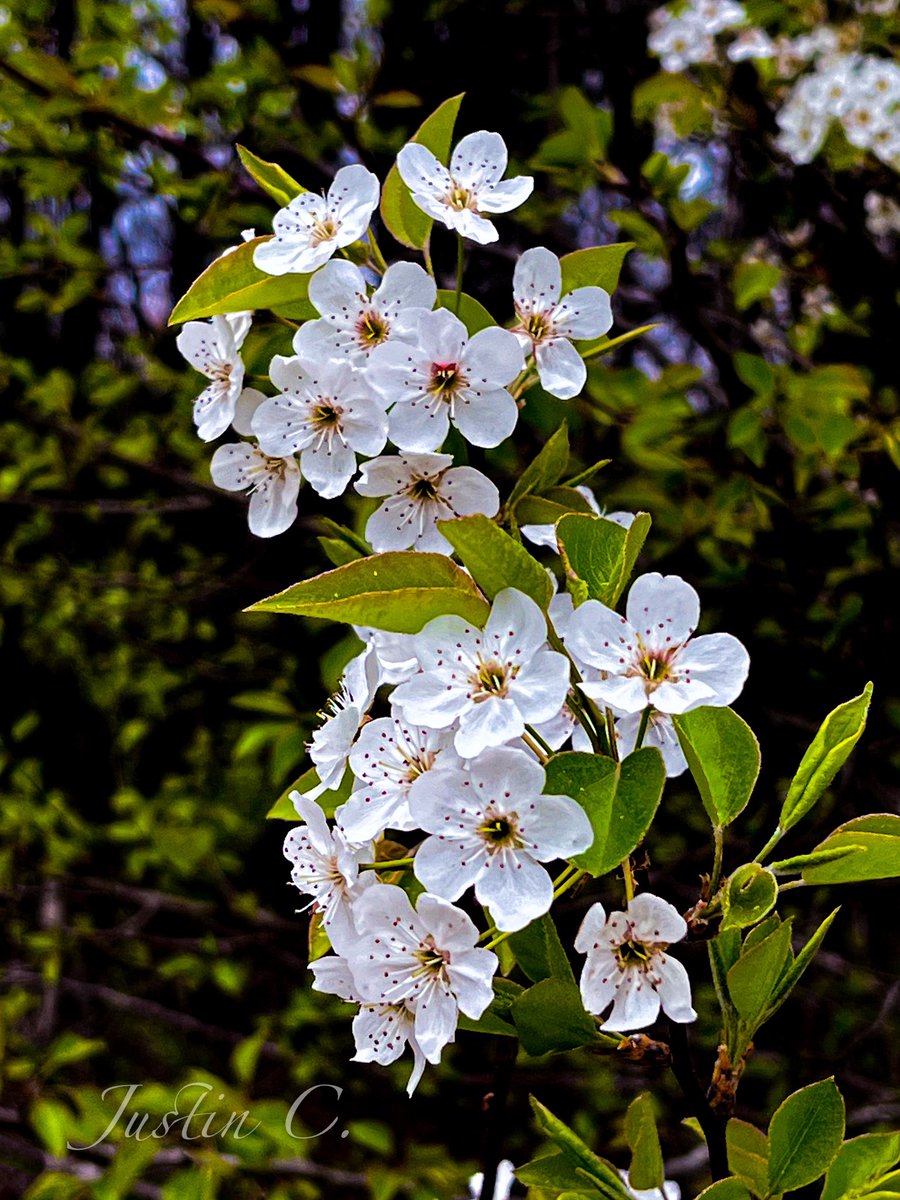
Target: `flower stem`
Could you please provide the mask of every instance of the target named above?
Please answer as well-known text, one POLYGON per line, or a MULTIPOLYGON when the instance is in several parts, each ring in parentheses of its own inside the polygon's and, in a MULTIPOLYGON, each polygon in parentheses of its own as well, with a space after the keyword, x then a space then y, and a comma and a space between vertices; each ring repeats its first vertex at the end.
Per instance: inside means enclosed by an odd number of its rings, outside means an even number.
POLYGON ((404 869, 413 865, 414 859, 411 857, 392 860, 383 860, 372 863, 364 863, 359 865, 361 870, 389 870, 404 869))
POLYGON ((428 274, 433 278, 435 277, 434 269, 430 251, 430 243, 428 241, 422 248, 422 252, 428 274))
POLYGON ((774 832, 758 855, 753 860, 761 864, 778 843, 784 835, 784 831, 777 827, 774 832))
POLYGON ((463 236, 457 234, 457 254, 456 277, 456 285, 454 307, 454 313, 458 318, 461 305, 462 288, 464 268, 464 256, 465 248, 463 236))
POLYGON ((709 892, 710 898, 714 897, 717 891, 722 869, 724 845, 724 829, 717 824, 713 827, 714 843, 714 861, 709 886, 709 892))
POLYGON ((573 886, 580 881, 587 872, 577 867, 570 867, 569 869, 572 873, 567 876, 567 872, 563 872, 556 882, 554 889, 554 899, 556 899, 567 891, 573 886))
POLYGON ((371 226, 370 225, 367 232, 371 261, 371 265, 383 275, 387 269, 387 264, 378 244, 371 226))
POLYGON ((643 711, 634 747, 634 751, 640 749, 643 743, 649 723, 652 706, 648 705, 643 711))
POLYGON ((524 740, 530 745, 532 749, 539 749, 545 758, 549 758, 554 752, 550 746, 532 725, 526 725, 526 734, 522 735, 524 740), (538 743, 536 747, 531 743, 538 743))
POLYGON ((634 877, 631 864, 630 856, 626 856, 621 863, 626 896, 626 903, 630 903, 634 899, 635 891, 634 877))
POLYGON ((608 706, 605 710, 606 731, 610 749, 610 754, 614 761, 618 761, 619 757, 615 727, 615 719, 611 709, 608 706))

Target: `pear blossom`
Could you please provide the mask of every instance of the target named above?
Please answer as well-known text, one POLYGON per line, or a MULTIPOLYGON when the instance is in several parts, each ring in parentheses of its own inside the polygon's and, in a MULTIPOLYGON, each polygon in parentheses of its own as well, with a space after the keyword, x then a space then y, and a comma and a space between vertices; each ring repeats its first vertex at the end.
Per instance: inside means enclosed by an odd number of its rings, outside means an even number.
POLYGON ((736 63, 748 60, 765 60, 775 57, 777 51, 774 41, 764 30, 757 28, 750 28, 740 33, 728 48, 727 53, 729 60, 736 63))
POLYGON ((514 1167, 511 1161, 503 1159, 497 1164, 493 1197, 482 1197, 484 1178, 482 1171, 475 1174, 468 1180, 468 1187, 471 1200, 510 1200, 512 1186, 515 1181, 514 1167))
POLYGON ((320 781, 320 787, 309 794, 314 798, 325 790, 336 790, 341 784, 352 746, 364 717, 373 702, 378 682, 378 663, 372 646, 367 646, 364 651, 353 659, 346 667, 337 691, 331 698, 323 713, 324 722, 313 734, 307 749, 320 781))
POLYGON ((409 340, 409 323, 417 315, 433 308, 437 293, 435 281, 416 263, 398 262, 388 267, 379 285, 369 297, 364 273, 353 263, 341 259, 330 261, 312 276, 309 285, 309 300, 320 314, 320 319, 304 322, 295 335, 293 344, 296 354, 314 364, 332 359, 364 369, 373 348, 393 338, 409 340))
POLYGON ((274 457, 267 455, 257 446, 247 442, 222 444, 216 451, 211 462, 211 477, 217 486, 229 491, 251 491, 248 515, 249 528, 257 537, 273 537, 285 532, 294 522, 298 514, 297 500, 300 484, 300 471, 294 456, 274 457))
POLYGON ((243 389, 244 367, 239 352, 253 320, 251 311, 215 316, 209 321, 188 321, 176 338, 176 344, 183 357, 198 371, 211 381, 194 401, 193 417, 198 434, 203 441, 211 441, 223 434, 233 420, 237 403, 243 389))
POLYGON ((489 909, 498 930, 518 931, 549 910, 553 900, 553 881, 542 863, 580 854, 593 843, 593 830, 584 809, 568 796, 542 794, 547 777, 541 765, 522 751, 506 747, 486 750, 464 770, 446 769, 421 778, 410 796, 410 810, 417 825, 431 835, 419 846, 414 859, 414 872, 430 893, 455 901, 471 886, 478 901, 489 909))
POLYGON ((570 340, 595 338, 607 332, 613 322, 609 294, 599 287, 579 287, 562 297, 561 267, 559 258, 543 246, 526 250, 519 258, 514 271, 513 292, 517 324, 511 329, 526 351, 533 352, 541 384, 551 394, 562 399, 570 399, 580 392, 586 380, 587 370, 584 361, 570 340))
POLYGON ((507 147, 498 133, 481 130, 464 136, 452 152, 449 170, 422 144, 411 142, 403 147, 397 158, 397 168, 416 205, 429 215, 464 237, 481 244, 493 242, 499 238, 496 228, 486 216, 509 211, 523 203, 533 191, 533 178, 522 176, 502 180, 508 161, 507 147))
POLYGON ((350 767, 357 783, 349 798, 335 813, 337 825, 347 838, 355 842, 377 838, 388 828, 403 830, 415 829, 417 825, 410 812, 410 801, 427 775, 434 772, 443 775, 448 767, 457 767, 461 761, 452 746, 452 733, 421 729, 407 723, 396 713, 393 717, 375 719, 364 726, 349 756, 350 767))
POLYGON ((624 1032, 644 1028, 656 1020, 661 1006, 668 1017, 677 1023, 689 1023, 697 1018, 691 1003, 690 982, 685 967, 666 953, 670 944, 682 940, 687 932, 686 922, 672 905, 656 896, 645 892, 630 901, 625 912, 612 912, 608 917, 601 903, 594 904, 587 912, 575 940, 575 950, 588 956, 579 982, 582 998, 588 1012, 600 1015, 613 1003, 612 1011, 602 1028, 624 1032))
POLYGON ((413 635, 400 634, 358 626, 354 626, 354 631, 372 652, 377 668, 377 685, 385 684, 394 685, 404 681, 418 670, 418 663, 415 656, 413 635))
POLYGON ((357 1050, 351 1061, 370 1062, 387 1065, 397 1060, 408 1044, 413 1053, 414 1065, 407 1086, 407 1093, 411 1096, 423 1074, 427 1062, 415 1036, 415 1011, 405 1002, 398 1004, 365 1003, 357 993, 347 958, 330 954, 309 964, 314 977, 313 989, 335 995, 360 1007, 351 1025, 357 1050))
POLYGON ((371 397, 361 376, 346 364, 326 363, 314 368, 304 364, 296 357, 274 356, 270 368, 270 379, 282 392, 261 404, 253 419, 253 429, 264 452, 273 456, 285 456, 299 452, 301 472, 316 492, 325 499, 342 495, 356 470, 356 454, 377 455, 384 447, 387 431, 387 419, 382 409, 371 397))
POLYGON ((490 746, 498 746, 522 735, 527 723, 546 721, 558 714, 569 689, 569 664, 565 656, 546 647, 547 628, 544 616, 533 599, 509 587, 498 593, 483 632, 456 615, 433 618, 415 638, 415 650, 422 671, 396 688, 391 698, 407 720, 435 729, 455 727, 454 746, 462 758, 473 758, 490 746))
POLYGON ((524 367, 524 354, 514 334, 498 327, 485 328, 470 338, 463 323, 446 309, 419 315, 413 345, 394 341, 379 346, 371 353, 365 378, 387 407, 393 405, 390 415, 389 437, 401 450, 423 453, 437 451, 446 437, 451 421, 471 444, 484 447, 496 446, 512 433, 518 418, 517 404, 507 388, 524 367))
POLYGON ((323 811, 314 799, 295 791, 289 794, 295 808, 305 824, 291 829, 284 840, 284 855, 292 864, 292 881, 301 893, 312 896, 312 902, 322 914, 324 931, 337 941, 354 935, 353 905, 371 886, 379 886, 374 871, 359 872, 360 862, 372 862, 374 855, 374 846, 351 846, 339 830, 330 830, 323 811))
POLYGON ((492 517, 498 512, 500 504, 499 490, 483 473, 469 466, 453 467, 451 454, 402 454, 398 456, 383 456, 364 463, 354 489, 365 497, 389 497, 368 519, 364 535, 377 552, 413 548, 417 550, 451 554, 451 545, 437 528, 436 521, 479 513, 492 517))
MULTIPOLYGON (((655 747, 661 752, 667 778, 674 778, 684 773, 688 766, 670 715, 652 709, 641 745, 655 747)), ((637 737, 642 721, 642 712, 620 716, 616 719, 614 728, 617 741, 620 747, 619 755, 622 759, 636 748, 637 737)))
POLYGON ((253 258, 255 266, 268 274, 279 276, 291 273, 310 273, 328 261, 337 250, 347 246, 364 236, 379 199, 380 187, 377 177, 360 164, 352 164, 338 170, 326 196, 304 191, 278 212, 273 219, 274 236, 256 247, 253 258))
POLYGON ((491 951, 477 947, 478 930, 467 914, 441 898, 423 892, 414 910, 406 893, 396 885, 384 884, 369 888, 354 904, 354 913, 358 937, 347 956, 354 984, 368 1004, 408 1005, 414 1012, 414 1037, 429 1063, 439 1063, 443 1047, 454 1040, 459 1012, 477 1021, 493 999, 492 980, 497 968, 497 956, 491 951))
POLYGON ((697 62, 709 61, 715 57, 714 42, 704 28, 703 23, 691 8, 683 16, 673 17, 666 13, 666 21, 652 32, 648 40, 648 48, 660 58, 664 70, 674 73, 680 72, 687 66, 697 62))
POLYGON ((580 684, 583 693, 626 714, 639 713, 648 705, 662 713, 679 714, 703 705, 728 706, 740 694, 749 669, 749 656, 740 641, 728 633, 693 637, 699 620, 699 598, 695 590, 677 575, 666 576, 653 572, 639 577, 630 588, 624 618, 596 600, 587 600, 574 611, 562 640, 579 658, 603 672, 601 679, 580 684))
POLYGON ((708 34, 716 34, 742 24, 747 18, 747 13, 743 5, 734 0, 693 0, 693 9, 700 21, 704 30, 708 34))

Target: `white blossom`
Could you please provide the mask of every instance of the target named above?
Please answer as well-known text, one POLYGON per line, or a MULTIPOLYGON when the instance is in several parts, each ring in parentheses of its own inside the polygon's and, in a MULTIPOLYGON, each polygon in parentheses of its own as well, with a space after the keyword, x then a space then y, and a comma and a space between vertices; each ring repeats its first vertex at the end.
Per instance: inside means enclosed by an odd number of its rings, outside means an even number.
POLYGON ((525 350, 533 352, 541 383, 545 390, 561 399, 570 399, 580 392, 586 380, 587 372, 584 361, 569 339, 592 339, 606 333, 613 323, 609 293, 598 287, 580 287, 562 296, 561 268, 559 258, 544 247, 534 247, 520 256, 515 267, 513 285, 514 304, 517 322, 512 329, 525 350))
POLYGON ((370 456, 379 454, 386 441, 387 419, 380 405, 373 400, 361 376, 346 364, 324 363, 314 369, 295 357, 274 356, 270 368, 270 378, 281 393, 261 404, 253 419, 253 429, 264 452, 273 456, 286 456, 299 452, 301 472, 316 492, 325 499, 342 495, 356 470, 356 453, 370 456))
POLYGON ((473 758, 489 746, 500 746, 523 733, 526 724, 548 720, 558 714, 569 688, 569 665, 565 656, 547 648, 545 617, 535 602, 521 592, 507 588, 498 594, 483 632, 457 616, 441 616, 429 622, 414 641, 421 672, 396 688, 391 699, 403 712, 406 719, 436 729, 455 727, 454 747, 463 758, 473 758))
POLYGON ((249 528, 256 536, 266 538, 281 534, 291 526, 297 517, 297 500, 300 484, 300 470, 293 456, 275 457, 267 455, 257 446, 247 442, 222 444, 216 451, 211 462, 211 477, 217 486, 229 491, 251 491, 248 515, 249 528))
MULTIPOLYGON (((667 778, 674 778, 682 774, 689 766, 680 745, 671 717, 664 713, 653 710, 650 715, 642 742, 643 746, 656 747, 661 752, 667 778)), ((620 747, 619 755, 622 759, 635 749, 638 734, 642 720, 642 712, 619 716, 615 722, 615 734, 620 747)))
POLYGON ((357 266, 343 259, 329 262, 312 276, 309 286, 309 300, 320 314, 320 319, 305 322, 295 334, 293 343, 296 354, 313 365, 332 359, 364 369, 373 348, 391 339, 410 340, 410 321, 420 313, 433 309, 437 294, 435 281, 418 264, 401 261, 388 267, 380 284, 369 296, 364 274, 357 266))
POLYGON ((314 799, 295 791, 289 795, 299 815, 306 824, 290 829, 284 841, 284 855, 292 864, 292 881, 301 893, 311 896, 317 911, 321 912, 325 932, 337 943, 355 935, 353 905, 370 887, 379 885, 374 871, 360 872, 359 863, 373 861, 374 846, 350 846, 339 830, 330 830, 322 810, 314 799))
POLYGON ((337 825, 351 841, 365 841, 379 836, 387 829, 408 830, 418 827, 410 812, 410 802, 428 773, 437 772, 442 776, 448 768, 459 766, 460 760, 452 747, 452 733, 418 728, 406 723, 396 712, 392 717, 375 719, 364 726, 349 756, 350 767, 357 782, 351 796, 335 813, 337 825))
POLYGON ((407 1005, 414 1010, 414 1035, 428 1062, 439 1063, 443 1047, 454 1040, 459 1012, 477 1021, 493 999, 492 980, 498 964, 495 953, 477 947, 478 930, 466 913, 444 900, 423 892, 414 910, 406 893, 395 885, 383 884, 368 889, 355 903, 354 914, 359 937, 347 955, 354 984, 367 1004, 407 1005))
POLYGON ((508 161, 507 148, 501 136, 495 132, 479 131, 463 137, 452 152, 449 170, 424 145, 410 142, 398 154, 397 168, 416 205, 429 215, 464 237, 482 244, 497 241, 498 235, 495 225, 485 216, 510 211, 523 203, 533 191, 533 178, 522 176, 502 180, 508 161))
POLYGON ((740 33, 727 49, 727 56, 733 62, 740 62, 748 60, 766 60, 774 57, 776 53, 776 46, 774 42, 764 30, 757 28, 750 28, 740 33))
POLYGON ((652 32, 648 40, 648 48, 660 58, 664 70, 674 73, 680 72, 693 63, 707 61, 713 58, 715 52, 713 40, 706 32, 701 21, 693 10, 689 9, 683 17, 668 17, 664 24, 652 32))
POLYGON ((733 0, 693 0, 693 9, 699 20, 705 33, 714 35, 740 25, 747 20, 747 14, 743 5, 733 0))
POLYGON ((581 683, 582 692, 627 714, 640 712, 649 705, 663 713, 678 714, 703 705, 729 706, 740 693, 749 669, 749 657, 743 645, 729 633, 693 637, 699 620, 699 598, 695 590, 680 577, 649 573, 638 578, 630 589, 624 618, 596 600, 587 600, 574 611, 563 639, 570 650, 605 674, 599 681, 581 683))
POLYGON ((176 344, 183 357, 197 370, 211 380, 194 402, 193 419, 201 440, 211 441, 224 433, 233 420, 237 403, 243 389, 244 367, 239 351, 250 328, 252 316, 248 311, 213 317, 210 321, 188 321, 176 339, 176 344))
POLYGON ((377 665, 377 685, 385 684, 394 685, 407 679, 418 670, 418 663, 415 656, 413 635, 400 634, 363 627, 354 626, 354 631, 371 650, 377 665))
POLYGON ((470 1178, 468 1185, 471 1200, 510 1200, 512 1186, 515 1181, 514 1166, 510 1160, 502 1160, 497 1164, 495 1185, 493 1197, 482 1197, 482 1191, 484 1179, 483 1173, 479 1172, 470 1178))
POLYGON ((451 545, 437 528, 436 521, 480 513, 492 517, 499 511, 500 500, 497 488, 483 473, 469 466, 453 467, 451 454, 402 454, 377 458, 362 464, 360 479, 355 484, 355 490, 365 497, 389 497, 368 519, 365 535, 376 552, 413 548, 417 550, 451 554, 451 545))
POLYGON ((315 796, 326 790, 336 790, 341 784, 352 746, 364 717, 371 706, 378 683, 378 663, 372 646, 367 646, 365 650, 354 658, 346 667, 337 691, 330 699, 323 713, 324 722, 313 734, 307 749, 316 769, 321 785, 309 795, 315 796))
POLYGON ((599 1016, 613 1003, 612 1011, 602 1028, 624 1032, 644 1028, 656 1020, 661 1006, 668 1017, 677 1023, 689 1023, 697 1018, 691 1003, 690 981, 683 965, 667 954, 669 945, 684 938, 687 932, 686 922, 671 904, 652 894, 640 894, 629 903, 625 912, 612 912, 608 918, 602 905, 597 903, 588 910, 575 940, 575 950, 588 956, 579 983, 586 1010, 599 1016))
POLYGON ((471 886, 478 901, 489 909, 498 930, 518 931, 549 910, 553 899, 553 881, 542 863, 570 857, 587 849, 593 841, 593 829, 583 809, 568 796, 542 794, 546 778, 543 767, 520 749, 498 748, 484 751, 464 769, 447 769, 422 778, 410 798, 410 810, 418 826, 431 835, 419 846, 414 859, 414 872, 429 892, 456 901, 471 886))
POLYGON ((353 1021, 352 1027, 356 1048, 352 1061, 375 1062, 381 1065, 387 1065, 399 1059, 408 1043, 414 1055, 414 1066, 407 1085, 407 1093, 411 1096, 421 1077, 426 1064, 426 1059, 415 1037, 415 1013, 406 1002, 398 1004, 373 1004, 363 1002, 357 994, 348 960, 337 955, 331 955, 310 962, 310 970, 314 976, 313 988, 359 1005, 359 1010, 353 1021))
POLYGON ((900 232, 900 205, 890 197, 874 191, 869 191, 864 198, 864 206, 866 214, 866 225, 870 233, 876 237, 889 236, 900 232))
POLYGON ((309 273, 321 266, 338 250, 360 239, 366 232, 372 214, 378 203, 380 187, 376 176, 358 163, 338 169, 326 196, 303 192, 277 213, 273 220, 274 236, 259 244, 254 251, 254 265, 268 274, 279 276, 291 273, 309 273))
POLYGON ((513 432, 518 416, 517 404, 507 388, 524 367, 524 354, 514 334, 495 326, 480 331, 470 338, 463 323, 444 308, 418 317, 413 345, 390 341, 372 351, 365 378, 390 410, 389 438, 403 451, 429 453, 438 450, 446 437, 451 421, 471 444, 484 447, 495 447, 513 432))

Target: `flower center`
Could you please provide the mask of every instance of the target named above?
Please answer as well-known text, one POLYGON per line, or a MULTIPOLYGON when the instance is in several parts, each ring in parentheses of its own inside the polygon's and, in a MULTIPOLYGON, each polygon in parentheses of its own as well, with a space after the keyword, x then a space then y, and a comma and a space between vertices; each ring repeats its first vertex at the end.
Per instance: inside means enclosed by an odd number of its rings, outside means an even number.
POLYGON ((216 382, 225 385, 229 385, 233 370, 233 363, 227 362, 223 362, 216 366, 212 379, 216 382))
POLYGON ((542 341, 549 331, 549 324, 545 316, 541 313, 535 312, 525 319, 523 323, 524 331, 536 342, 542 341))
POLYGON ((646 968, 656 948, 634 940, 630 939, 621 943, 615 950, 615 956, 618 967, 622 970, 633 968, 646 968))
POLYGON ((428 935, 420 945, 419 949, 413 953, 413 957, 422 965, 413 974, 418 975, 432 975, 440 977, 444 974, 444 969, 450 962, 451 956, 449 951, 439 949, 436 945, 432 936, 428 935))
POLYGON ((446 197, 446 201, 449 206, 459 211, 469 209, 477 212, 477 208, 474 195, 454 181, 452 186, 446 197))
POLYGON ((434 480, 429 478, 420 478, 412 480, 406 490, 408 495, 412 500, 421 502, 435 500, 438 496, 438 489, 434 480))
POLYGON ((456 393, 466 383, 459 370, 458 363, 433 363, 431 373, 431 379, 427 390, 440 400, 450 401, 456 393))
POLYGON ((319 220, 316 220, 311 231, 310 240, 312 246, 317 246, 326 241, 332 240, 336 235, 338 231, 338 225, 331 217, 319 220))
POLYGON ((413 757, 406 757, 406 768, 403 779, 410 784, 433 767, 436 757, 433 751, 423 750, 413 757))
POLYGON ((485 822, 479 827, 477 831, 487 844, 489 851, 494 852, 504 848, 519 849, 524 843, 519 833, 515 819, 508 816, 486 814, 485 822))
POLYGON ((476 671, 469 680, 473 687, 472 701, 477 704, 493 696, 503 698, 508 695, 509 684, 518 672, 518 668, 509 664, 504 664, 494 660, 486 661, 480 661, 476 671))
POLYGON ((310 423, 318 432, 323 433, 339 429, 342 409, 332 403, 322 401, 313 407, 310 417, 310 423))
POLYGON ((371 348, 385 341, 389 333, 389 325, 378 313, 370 309, 362 314, 357 324, 357 331, 360 341, 365 348, 371 348))

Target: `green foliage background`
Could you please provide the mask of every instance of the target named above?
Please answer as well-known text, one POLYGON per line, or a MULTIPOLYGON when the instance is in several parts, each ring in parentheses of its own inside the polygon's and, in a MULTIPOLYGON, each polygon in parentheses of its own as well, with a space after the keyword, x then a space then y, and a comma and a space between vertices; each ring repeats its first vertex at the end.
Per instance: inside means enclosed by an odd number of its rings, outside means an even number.
MULTIPOLYGON (((705 1183, 680 1093, 664 1070, 566 1054, 516 1064, 505 1124, 484 1126, 480 1102, 509 1076, 504 1040, 465 1035, 408 1103, 404 1071, 348 1064, 351 1036, 339 1003, 307 990, 305 932, 279 851, 284 825, 263 819, 274 798, 299 772, 314 717, 350 649, 333 627, 241 612, 242 607, 324 567, 318 498, 304 490, 298 525, 271 545, 249 537, 242 499, 215 490, 189 415, 199 379, 182 364, 165 321, 172 301, 244 228, 268 229, 273 207, 239 167, 237 141, 319 189, 350 149, 382 177, 408 134, 445 96, 466 91, 459 127, 502 130, 517 166, 537 176, 535 198, 503 223, 503 242, 473 252, 466 286, 499 318, 506 312, 514 246, 545 244, 560 252, 601 241, 635 240, 615 303, 616 334, 655 321, 662 329, 594 365, 580 401, 531 400, 513 442, 485 456, 505 488, 565 416, 581 463, 610 457, 595 489, 606 507, 649 510, 655 523, 642 563, 684 575, 701 591, 709 628, 733 631, 752 651, 751 680, 738 706, 763 743, 762 807, 740 827, 755 846, 770 831, 786 784, 822 716, 874 678, 875 695, 865 740, 803 831, 806 847, 858 812, 898 810, 897 521, 896 250, 865 233, 863 195, 893 186, 888 168, 834 158, 796 169, 771 152, 772 118, 747 64, 726 93, 711 71, 699 83, 660 74, 645 52, 647 4, 513 1, 286 5, 269 0, 194 0, 185 12, 99 0, 17 0, 0 27, 0 352, 3 520, 0 862, 4 965, 0 1017, 0 1195, 38 1197, 448 1197, 462 1194, 489 1137, 520 1163, 539 1145, 525 1097, 533 1089, 597 1150, 625 1164, 621 1100, 651 1086, 661 1099, 663 1151, 690 1192, 705 1183), (88 1155, 65 1149, 95 1139, 113 1112, 105 1086, 141 1082, 140 1111, 165 1112, 179 1085, 208 1081, 224 1114, 249 1108, 261 1129, 245 1141, 121 1140, 88 1155), (682 166, 654 152, 652 114, 670 103, 679 137, 714 149, 716 188, 685 200, 682 166), (340 1114, 332 1132, 305 1143, 286 1137, 283 1118, 294 1097, 316 1082, 345 1088, 339 1105, 322 1089, 301 1110, 310 1133, 340 1114), (826 313, 803 301, 820 284, 834 297, 826 313)), ((896 899, 878 883, 853 889, 815 967, 761 1039, 743 1084, 740 1115, 760 1123, 796 1087, 834 1072, 847 1101, 849 1133, 897 1124, 896 899)), ((707 822, 689 783, 669 785, 643 877, 684 909, 710 862, 707 822)), ((805 934, 831 910, 836 893, 815 888, 789 906, 805 934)), ((256 371, 290 334, 276 328, 252 333, 245 358, 256 371)), ((697 1053, 708 1076, 719 1031, 700 1020, 697 1053)), ((454 246, 436 234, 435 261, 450 282, 454 246)), ((768 6, 789 29, 811 15, 788 4, 768 6)), ((567 919, 572 933, 587 901, 574 898, 567 919)), ((329 515, 360 522, 354 501, 329 515)))

